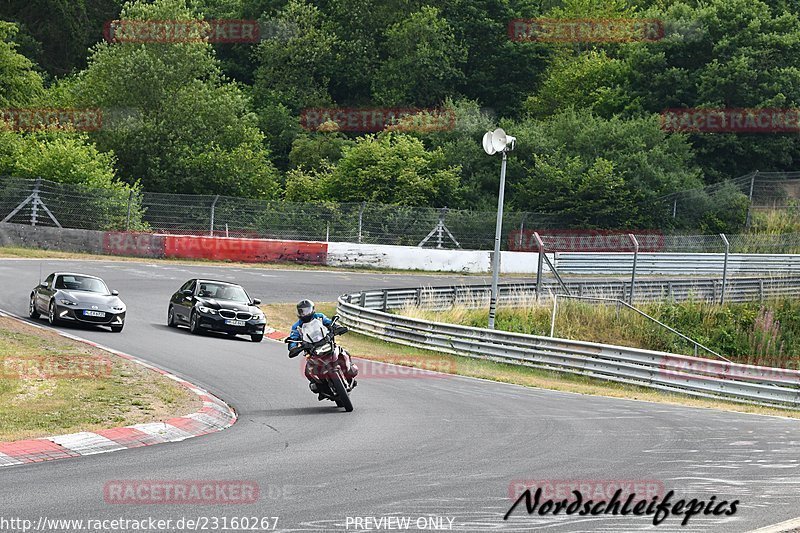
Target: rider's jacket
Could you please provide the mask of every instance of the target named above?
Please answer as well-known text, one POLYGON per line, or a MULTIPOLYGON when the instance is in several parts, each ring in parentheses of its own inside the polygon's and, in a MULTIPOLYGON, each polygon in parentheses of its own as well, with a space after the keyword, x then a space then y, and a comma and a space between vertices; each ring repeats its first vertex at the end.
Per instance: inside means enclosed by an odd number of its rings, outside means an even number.
MULTIPOLYGON (((301 340, 302 336, 301 329, 304 324, 303 320, 299 320, 293 324, 289 338, 295 340, 301 340)), ((316 312, 309 321, 309 322, 314 319, 322 319, 323 325, 327 327, 331 326, 332 320, 322 313, 316 312)), ((289 343, 289 349, 295 348, 299 343, 289 343)))

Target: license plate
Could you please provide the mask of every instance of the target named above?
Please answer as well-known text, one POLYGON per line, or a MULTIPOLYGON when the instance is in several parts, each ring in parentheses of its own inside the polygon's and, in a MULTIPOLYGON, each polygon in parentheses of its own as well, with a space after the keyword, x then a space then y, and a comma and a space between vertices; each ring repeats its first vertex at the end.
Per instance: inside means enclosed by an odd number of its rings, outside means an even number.
POLYGON ((246 322, 242 320, 227 320, 225 321, 226 325, 237 326, 245 326, 246 322))
POLYGON ((104 312, 96 311, 86 310, 83 312, 85 316, 101 317, 105 317, 105 313, 104 312))

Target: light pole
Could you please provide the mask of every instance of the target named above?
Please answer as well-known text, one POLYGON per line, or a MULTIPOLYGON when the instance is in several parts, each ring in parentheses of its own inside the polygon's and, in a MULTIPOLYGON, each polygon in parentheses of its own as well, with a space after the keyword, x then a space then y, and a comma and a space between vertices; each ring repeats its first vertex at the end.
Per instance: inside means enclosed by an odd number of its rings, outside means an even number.
POLYGON ((495 319, 498 296, 498 288, 500 264, 500 243, 502 231, 502 223, 507 155, 515 146, 516 138, 505 134, 504 130, 499 128, 491 132, 487 132, 482 139, 483 148, 487 154, 492 155, 498 152, 502 152, 502 157, 495 238, 494 245, 494 253, 492 259, 492 282, 488 326, 489 330, 495 328, 495 319))

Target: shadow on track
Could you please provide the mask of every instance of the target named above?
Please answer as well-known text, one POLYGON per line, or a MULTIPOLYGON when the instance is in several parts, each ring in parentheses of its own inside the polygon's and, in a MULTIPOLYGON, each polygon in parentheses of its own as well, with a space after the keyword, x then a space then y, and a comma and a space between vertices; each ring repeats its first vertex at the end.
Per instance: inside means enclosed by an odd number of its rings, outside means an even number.
POLYGON ((256 416, 281 417, 279 416, 293 417, 303 415, 310 415, 327 414, 339 412, 347 414, 342 411, 334 404, 327 402, 330 404, 311 407, 297 407, 281 409, 261 410, 250 411, 241 414, 242 418, 256 416))

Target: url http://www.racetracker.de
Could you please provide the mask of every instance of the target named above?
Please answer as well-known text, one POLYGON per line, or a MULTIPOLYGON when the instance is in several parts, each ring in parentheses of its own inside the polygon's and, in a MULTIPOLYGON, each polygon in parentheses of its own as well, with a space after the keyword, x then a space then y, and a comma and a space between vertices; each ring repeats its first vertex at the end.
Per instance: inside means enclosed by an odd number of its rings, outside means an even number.
POLYGON ((11 533, 27 533, 33 531, 83 531, 100 533, 122 531, 136 531, 144 533, 174 531, 276 531, 280 517, 239 516, 235 517, 219 516, 201 516, 164 519, 151 517, 102 519, 69 519, 41 517, 34 519, 0 516, 0 531, 11 533))

